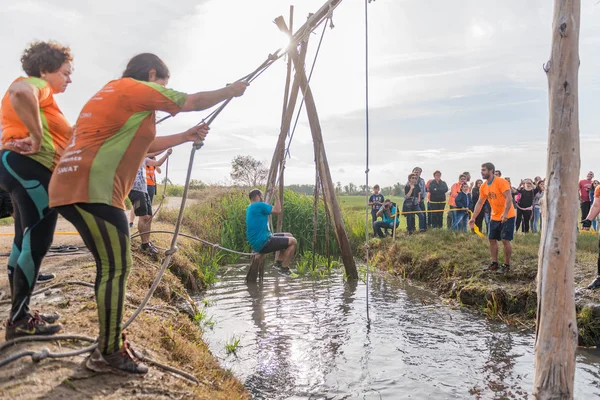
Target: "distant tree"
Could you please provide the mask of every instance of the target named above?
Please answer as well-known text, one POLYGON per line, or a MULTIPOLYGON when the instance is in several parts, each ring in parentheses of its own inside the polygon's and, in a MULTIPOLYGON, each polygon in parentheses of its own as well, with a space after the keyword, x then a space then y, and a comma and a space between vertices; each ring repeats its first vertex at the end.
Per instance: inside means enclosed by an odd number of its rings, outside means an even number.
POLYGON ((344 186, 344 191, 345 191, 347 195, 355 195, 357 192, 357 188, 355 184, 351 182, 348 185, 344 186))
POLYGON ((313 195, 314 193, 314 185, 308 184, 303 184, 301 185, 297 184, 292 184, 294 185, 290 185, 286 186, 286 188, 293 191, 297 193, 308 195, 313 195))
POLYGON ((365 195, 371 192, 371 187, 366 185, 361 185, 360 194, 361 195, 365 195))
POLYGON ((204 189, 206 186, 206 184, 201 181, 202 180, 191 179, 189 185, 189 189, 194 190, 204 189))
POLYGON ((398 181, 394 186, 392 191, 392 195, 395 196, 400 196, 404 195, 404 188, 398 181))
POLYGON ((265 185, 268 174, 268 169, 264 166, 263 162, 255 159, 251 156, 247 156, 237 155, 232 161, 232 167, 230 175, 234 183, 241 186, 255 187, 265 185))
POLYGON ((342 193, 342 186, 340 181, 339 180, 336 184, 335 191, 337 195, 341 195, 342 193))
POLYGON ((385 197, 393 195, 394 188, 392 186, 388 186, 386 187, 382 187, 381 190, 381 195, 382 193, 385 197))

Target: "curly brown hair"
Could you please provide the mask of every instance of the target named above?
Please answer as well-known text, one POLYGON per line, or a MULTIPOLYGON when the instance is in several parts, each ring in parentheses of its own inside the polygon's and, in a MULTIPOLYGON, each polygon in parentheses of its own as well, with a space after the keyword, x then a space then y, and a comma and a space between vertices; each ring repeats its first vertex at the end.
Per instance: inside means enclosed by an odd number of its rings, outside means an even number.
POLYGON ((23 53, 21 58, 22 68, 28 76, 40 77, 42 72, 52 73, 56 71, 67 61, 71 62, 73 59, 70 48, 53 41, 44 42, 38 41, 31 44, 23 53))

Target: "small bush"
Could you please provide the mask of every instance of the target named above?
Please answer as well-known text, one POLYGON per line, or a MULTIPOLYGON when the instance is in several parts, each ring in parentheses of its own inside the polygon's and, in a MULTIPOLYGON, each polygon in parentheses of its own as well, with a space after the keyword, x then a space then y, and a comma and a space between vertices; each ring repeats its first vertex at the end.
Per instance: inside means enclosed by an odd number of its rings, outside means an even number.
POLYGON ((179 197, 183 196, 183 192, 184 190, 183 186, 167 186, 166 193, 167 196, 174 197, 179 197))

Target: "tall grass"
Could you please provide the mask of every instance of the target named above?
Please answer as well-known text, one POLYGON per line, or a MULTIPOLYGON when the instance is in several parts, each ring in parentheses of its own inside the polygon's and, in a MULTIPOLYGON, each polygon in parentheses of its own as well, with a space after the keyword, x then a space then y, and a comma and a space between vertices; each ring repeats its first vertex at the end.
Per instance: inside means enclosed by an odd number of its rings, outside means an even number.
MULTIPOLYGON (((252 252, 246 236, 246 210, 249 205, 247 193, 237 190, 203 191, 199 192, 204 201, 189 206, 184 210, 183 225, 193 234, 203 239, 237 251, 246 252, 252 252)), ((313 249, 313 197, 296 193, 287 189, 284 194, 284 208, 283 231, 292 233, 298 241, 298 254, 311 253, 326 255, 326 219, 324 205, 322 201, 318 204, 317 233, 317 241, 313 249)), ((231 253, 220 251, 211 258, 210 253, 210 248, 206 246, 199 246, 194 249, 194 254, 186 254, 202 271, 208 284, 212 283, 216 277, 216 264, 223 264, 237 262, 240 256, 231 253)), ((177 218, 178 210, 163 210, 159 215, 157 219, 175 224, 177 218)), ((332 226, 329 231, 330 254, 336 256, 339 252, 332 226)), ((348 218, 353 218, 355 230, 364 238, 364 219, 362 223, 362 234, 360 228, 361 224, 349 213, 348 218)), ((356 237, 353 241, 351 233, 351 242, 358 246, 360 242, 356 237)), ((273 216, 272 226, 277 226, 277 217, 273 216)))
MULTIPOLYGON (((315 252, 319 254, 326 254, 326 232, 325 228, 326 220, 324 206, 321 201, 318 207, 317 230, 317 238, 315 247, 313 249, 313 197, 299 194, 287 189, 284 194, 284 204, 283 231, 292 233, 298 242, 298 250, 300 254, 307 252, 315 252)), ((219 217, 221 226, 220 235, 221 244, 226 247, 246 252, 251 250, 246 237, 246 210, 249 204, 247 196, 243 193, 230 193, 221 199, 220 209, 222 213, 219 217)), ((332 254, 338 254, 338 249, 333 230, 330 228, 330 250, 332 254)), ((273 217, 272 224, 277 226, 277 217, 273 217)))

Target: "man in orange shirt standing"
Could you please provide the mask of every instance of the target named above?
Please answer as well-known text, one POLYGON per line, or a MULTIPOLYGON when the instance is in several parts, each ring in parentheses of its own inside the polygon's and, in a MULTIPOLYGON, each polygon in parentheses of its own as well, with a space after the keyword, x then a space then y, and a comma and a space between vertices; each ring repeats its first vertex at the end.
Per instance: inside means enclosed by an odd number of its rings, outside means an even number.
POLYGON ((480 189, 480 196, 472 216, 469 222, 471 230, 475 224, 475 220, 481 211, 486 199, 491 207, 491 219, 488 236, 490 245, 490 251, 492 260, 486 270, 502 273, 508 272, 510 268, 510 260, 512 253, 512 247, 511 242, 514 236, 516 211, 513 205, 510 183, 502 177, 495 176, 495 168, 493 164, 488 162, 483 164, 481 170, 482 177, 485 181, 480 189), (500 267, 498 264, 498 240, 502 241, 504 248, 504 262, 500 267))

